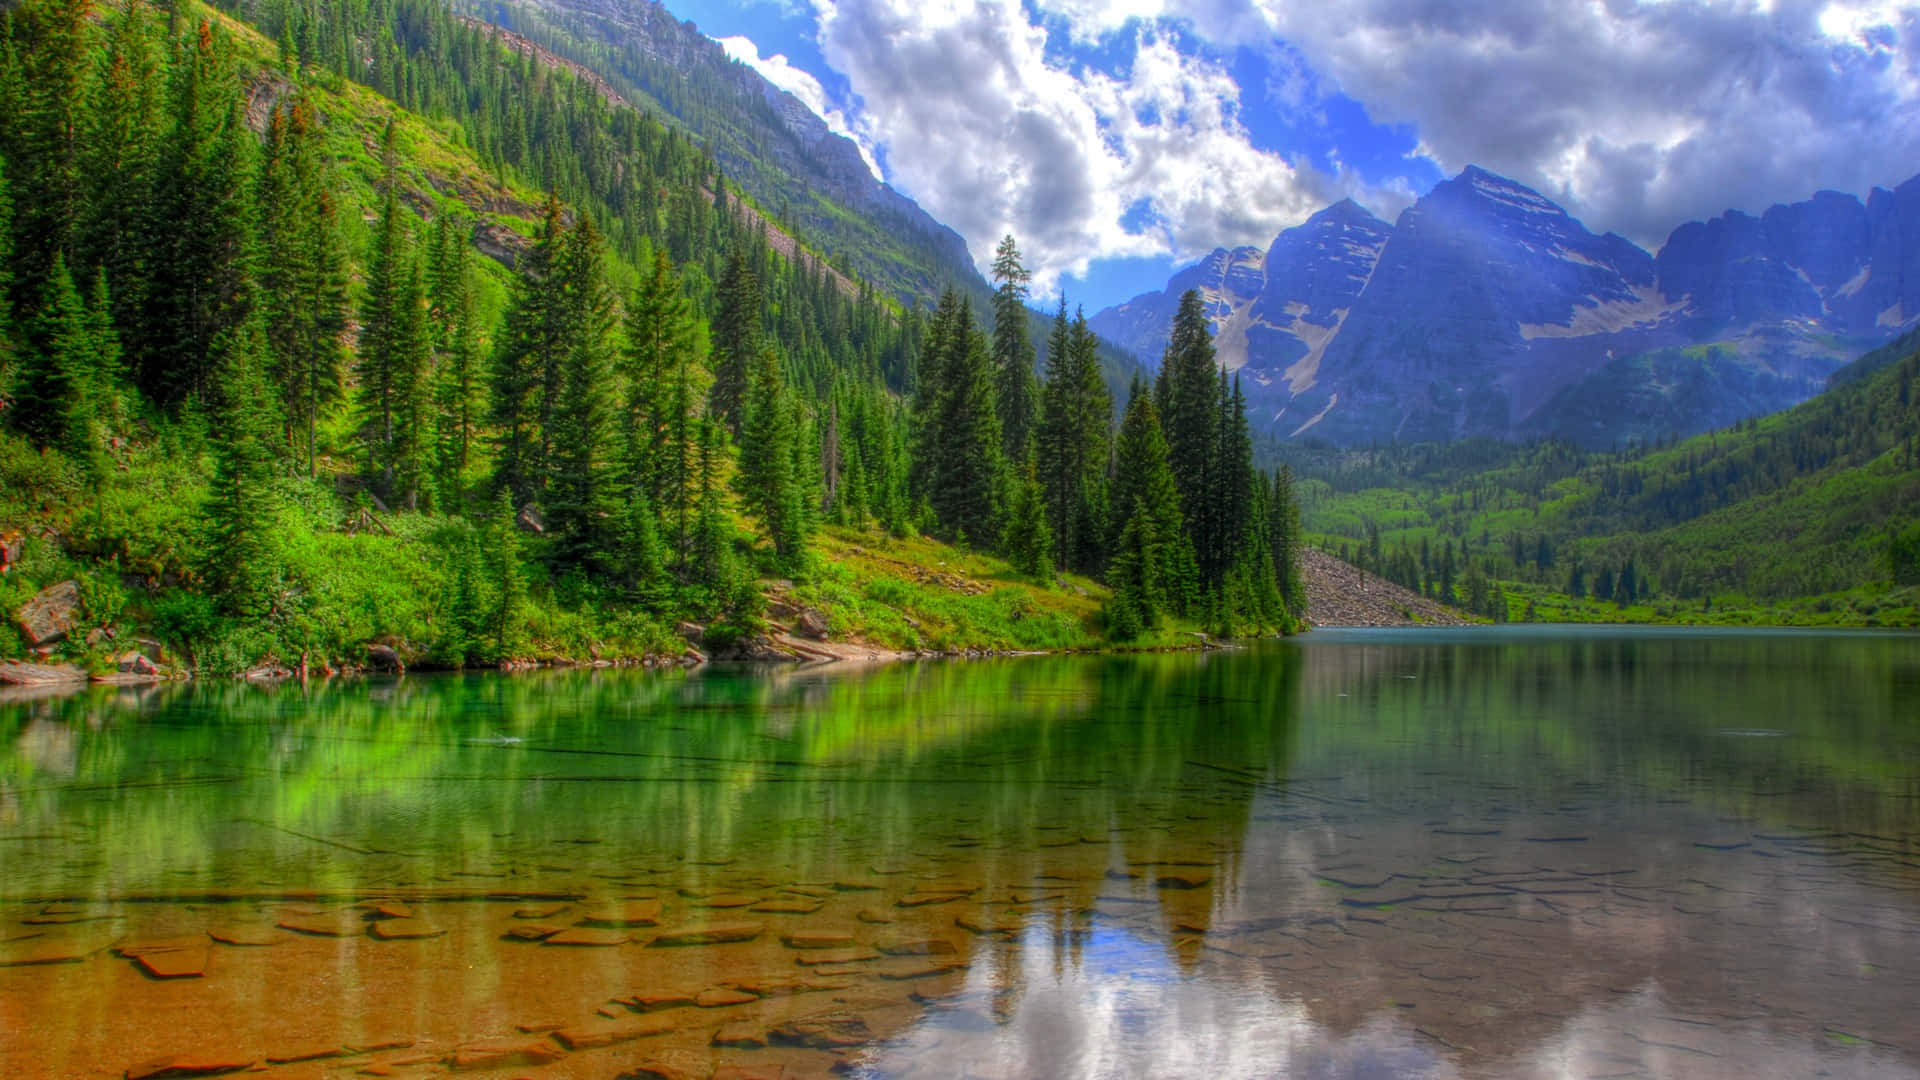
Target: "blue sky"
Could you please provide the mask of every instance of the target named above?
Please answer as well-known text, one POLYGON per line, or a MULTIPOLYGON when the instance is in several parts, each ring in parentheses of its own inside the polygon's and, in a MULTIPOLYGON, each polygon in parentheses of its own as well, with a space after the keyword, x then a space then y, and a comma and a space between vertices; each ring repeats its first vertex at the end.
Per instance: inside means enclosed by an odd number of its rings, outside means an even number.
POLYGON ((1172 269, 1218 246, 1259 245, 1338 198, 1350 196, 1389 220, 1438 181, 1474 163, 1534 186, 1600 231, 1616 231, 1653 250, 1676 224, 1735 208, 1754 212, 1828 188, 1859 194, 1903 181, 1920 168, 1920 3, 1853 0, 1499 0, 1475 5, 1386 0, 667 0, 666 6, 809 104, 863 147, 876 173, 962 234, 982 262, 1004 232, 1018 237, 1042 297, 1060 288, 1091 311, 1164 284, 1172 269))

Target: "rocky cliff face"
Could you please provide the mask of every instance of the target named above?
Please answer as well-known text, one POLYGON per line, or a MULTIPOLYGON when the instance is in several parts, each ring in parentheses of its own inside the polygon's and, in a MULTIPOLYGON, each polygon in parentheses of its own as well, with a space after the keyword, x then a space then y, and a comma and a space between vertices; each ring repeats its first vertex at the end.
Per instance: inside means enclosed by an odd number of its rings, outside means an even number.
POLYGON ((1436 187, 1389 226, 1347 201, 1278 237, 1253 275, 1251 251, 1221 251, 1175 277, 1164 293, 1148 294, 1095 316, 1093 327, 1151 363, 1156 362, 1181 291, 1198 286, 1206 297, 1223 361, 1240 372, 1256 420, 1275 436, 1350 443, 1553 435, 1592 445, 1694 431, 1789 406, 1817 392, 1840 365, 1920 319, 1920 177, 1862 201, 1833 191, 1753 217, 1736 211, 1676 229, 1656 258, 1616 234, 1596 235, 1547 198, 1511 180, 1472 167, 1436 187))

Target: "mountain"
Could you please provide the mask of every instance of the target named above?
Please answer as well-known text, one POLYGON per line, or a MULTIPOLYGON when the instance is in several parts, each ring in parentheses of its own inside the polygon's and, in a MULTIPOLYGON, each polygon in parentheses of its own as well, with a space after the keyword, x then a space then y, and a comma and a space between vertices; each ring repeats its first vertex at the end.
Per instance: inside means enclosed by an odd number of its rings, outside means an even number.
POLYGON ((620 96, 685 128, 706 144, 723 170, 765 210, 839 268, 901 298, 931 302, 949 282, 984 296, 986 286, 962 237, 873 175, 853 141, 835 133, 808 106, 731 57, 692 23, 679 21, 654 0, 632 3, 611 0, 541 0, 531 3, 487 3, 468 9, 475 17, 517 34, 600 77, 620 96))
POLYGON ((1152 364, 1183 290, 1198 287, 1208 303, 1223 362, 1242 375, 1252 414, 1275 437, 1347 444, 1554 436, 1591 446, 1688 434, 1787 407, 1816 394, 1841 365, 1920 319, 1920 177, 1862 201, 1833 191, 1753 217, 1737 211, 1678 227, 1656 257, 1615 234, 1596 235, 1550 200, 1513 180, 1471 166, 1406 209, 1391 228, 1349 200, 1280 235, 1266 252, 1222 249, 1176 275, 1165 289, 1098 313, 1092 325, 1152 364))

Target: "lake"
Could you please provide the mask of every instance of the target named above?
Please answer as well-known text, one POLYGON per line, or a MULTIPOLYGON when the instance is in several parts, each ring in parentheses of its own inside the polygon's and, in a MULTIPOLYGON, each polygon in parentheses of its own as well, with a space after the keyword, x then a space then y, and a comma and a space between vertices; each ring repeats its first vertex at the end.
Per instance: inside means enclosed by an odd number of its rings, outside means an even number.
POLYGON ((0 1077, 371 1076, 572 1077, 1920 1077, 1920 636, 1518 627, 1461 631, 1328 631, 1236 652, 1015 659, 842 668, 441 675, 270 688, 213 682, 0 703, 0 1077))

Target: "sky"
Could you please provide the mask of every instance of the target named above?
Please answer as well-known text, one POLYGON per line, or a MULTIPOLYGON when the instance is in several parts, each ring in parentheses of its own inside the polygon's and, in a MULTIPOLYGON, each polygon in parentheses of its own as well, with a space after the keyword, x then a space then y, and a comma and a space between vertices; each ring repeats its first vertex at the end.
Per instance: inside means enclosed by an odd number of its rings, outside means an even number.
POLYGON ((1435 184, 1472 163, 1523 182, 1557 201, 1596 232, 1614 231, 1655 252, 1675 225, 1737 208, 1752 213, 1829 188, 1862 196, 1920 173, 1920 0, 1074 0, 665 0, 665 5, 807 104, 858 145, 874 172, 963 236, 983 269, 1001 235, 1016 236, 1040 299, 1060 293, 1091 311, 1165 285, 1170 272, 1218 247, 1261 246, 1337 199, 1349 196, 1389 221, 1435 184))

